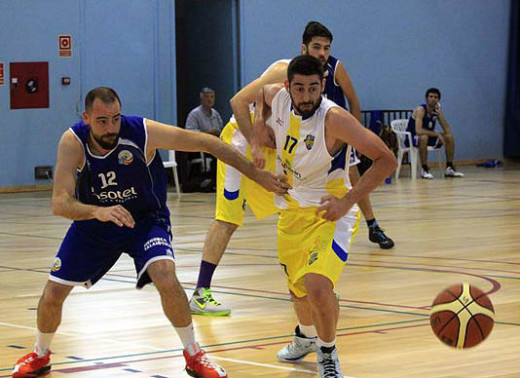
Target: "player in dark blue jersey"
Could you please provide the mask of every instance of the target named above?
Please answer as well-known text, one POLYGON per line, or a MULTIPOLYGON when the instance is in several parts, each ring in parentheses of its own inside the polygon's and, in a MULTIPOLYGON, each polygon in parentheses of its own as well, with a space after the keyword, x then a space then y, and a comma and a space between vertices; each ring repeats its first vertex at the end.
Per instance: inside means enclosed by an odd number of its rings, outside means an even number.
POLYGON ((227 376, 225 370, 210 361, 196 342, 186 294, 176 278, 169 214, 166 204, 167 177, 158 149, 207 152, 233 166, 268 190, 281 194, 287 191, 288 186, 281 177, 258 169, 241 155, 214 136, 186 130, 139 117, 121 115, 121 103, 115 91, 109 88, 102 87, 91 90, 86 97, 82 121, 76 124, 63 134, 59 144, 52 198, 52 212, 73 221, 61 245, 39 303, 37 317, 38 331, 34 351, 18 360, 13 371, 13 377, 34 377, 48 373, 50 369, 50 343, 60 323, 63 304, 74 285, 80 285, 88 288, 97 282, 115 263, 124 251, 134 259, 137 277, 137 289, 152 281, 160 293, 164 312, 176 330, 183 344, 187 371, 191 376, 214 378, 227 376))
MULTIPOLYGON (((350 78, 346 70, 341 61, 331 55, 331 44, 333 39, 333 35, 325 26, 320 23, 315 21, 310 21, 307 25, 302 37, 302 44, 301 48, 302 54, 308 54, 317 58, 321 61, 327 72, 325 89, 324 94, 327 98, 346 109, 347 109, 346 99, 350 108, 350 112, 361 122, 361 115, 360 104, 350 78)), ((358 203, 358 205, 367 223, 369 234, 369 240, 379 244, 380 248, 385 249, 391 249, 394 245, 393 240, 389 238, 379 226, 372 209, 369 194, 358 203)), ((351 166, 356 165, 349 170, 349 177, 353 186, 360 180, 360 174, 357 166, 359 162, 355 149, 352 157, 351 166)))
POLYGON ((426 102, 414 109, 412 116, 409 119, 407 130, 411 133, 413 146, 418 147, 422 168, 421 177, 424 179, 434 179, 427 164, 427 146, 439 147, 444 145, 446 154, 446 164, 445 177, 464 177, 464 174, 456 170, 453 164, 455 145, 454 137, 451 133, 451 129, 448 123, 444 117, 442 109, 439 102, 441 97, 440 89, 434 88, 430 88, 426 91, 425 98, 426 102), (442 133, 434 131, 438 120, 443 130, 442 133))

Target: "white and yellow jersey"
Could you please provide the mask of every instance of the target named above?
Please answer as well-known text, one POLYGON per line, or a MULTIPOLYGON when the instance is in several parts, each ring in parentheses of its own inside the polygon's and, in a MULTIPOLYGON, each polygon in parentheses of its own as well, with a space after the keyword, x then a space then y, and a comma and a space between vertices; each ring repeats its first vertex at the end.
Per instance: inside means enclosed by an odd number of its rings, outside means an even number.
POLYGON ((346 146, 338 152, 335 156, 331 156, 327 149, 325 139, 325 118, 328 110, 339 105, 323 97, 319 107, 311 117, 304 119, 293 111, 290 95, 283 87, 273 98, 271 108, 272 112, 271 125, 275 134, 277 148, 276 165, 277 173, 285 175, 292 188, 285 196, 275 196, 275 204, 279 209, 300 208, 315 206, 319 205, 321 197, 327 194, 332 194, 338 197, 343 197, 351 186, 348 176, 348 164, 350 156, 351 148, 346 146))

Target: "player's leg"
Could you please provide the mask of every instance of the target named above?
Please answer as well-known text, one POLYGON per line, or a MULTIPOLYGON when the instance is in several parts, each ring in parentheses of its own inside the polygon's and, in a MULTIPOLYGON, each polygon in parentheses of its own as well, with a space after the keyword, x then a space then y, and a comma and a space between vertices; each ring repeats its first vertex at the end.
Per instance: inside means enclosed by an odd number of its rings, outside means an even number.
MULTIPOLYGON (((191 314, 211 316, 228 316, 232 310, 224 304, 214 299, 211 290, 211 284, 214 273, 222 257, 233 234, 239 226, 243 224, 247 186, 247 179, 236 169, 217 160, 216 210, 215 219, 208 230, 204 244, 197 285, 190 301, 191 314)), ((239 130, 236 124, 229 122, 224 128, 221 134, 221 139, 246 157, 248 143, 239 130)))
POLYGON ((215 219, 208 230, 204 244, 198 279, 196 288, 190 301, 190 307, 192 314, 215 316, 226 316, 230 314, 231 309, 222 303, 214 299, 210 290, 213 275, 222 257, 233 234, 239 226, 236 224, 217 219, 215 219))
POLYGON ((189 374, 196 377, 210 378, 227 377, 225 370, 212 362, 206 357, 205 353, 196 341, 192 322, 188 300, 184 290, 178 280, 175 271, 175 266, 173 260, 167 258, 156 260, 150 263, 147 268, 147 273, 159 292, 164 313, 174 327, 183 344, 184 349, 183 353, 186 360, 186 369, 189 374))
MULTIPOLYGON (((381 249, 391 249, 394 245, 393 240, 389 238, 379 226, 374 214, 370 199, 370 195, 367 194, 362 200, 357 203, 366 221, 369 231, 369 239, 371 242, 378 243, 381 249)), ((360 178, 360 159, 357 151, 353 149, 350 157, 349 170, 349 178, 352 185, 356 185, 360 178)))
POLYGON ((295 329, 293 339, 290 343, 283 347, 277 354, 278 360, 282 362, 295 362, 299 361, 309 354, 316 351, 316 342, 317 336, 316 329, 313 322, 312 311, 306 296, 302 297, 298 297, 291 292, 291 297, 294 310, 298 319, 298 324, 295 329))
POLYGON ((24 356, 17 361, 12 372, 13 377, 35 377, 46 374, 50 371, 51 367, 50 362, 50 345, 61 320, 62 309, 63 303, 71 290, 72 286, 57 283, 49 280, 46 285, 41 296, 38 304, 37 317, 37 331, 36 342, 32 352, 24 356))
POLYGON ((38 304, 37 319, 37 336, 33 351, 17 361, 12 374, 14 378, 23 377, 35 377, 46 374, 50 371, 50 344, 61 321, 63 304, 74 285, 80 285, 89 288, 117 261, 120 253, 106 249, 104 245, 92 241, 88 234, 77 230, 74 223, 69 229, 63 241, 52 266, 49 278, 38 304))
POLYGON ((427 159, 428 155, 427 154, 427 149, 429 138, 427 135, 420 135, 416 136, 417 142, 417 146, 419 151, 419 155, 422 168, 421 178, 426 179, 433 179, 433 175, 432 175, 428 166, 427 159))
MULTIPOLYGON (((372 209, 369 193, 363 199, 358 202, 359 208, 364 217, 368 227, 369 233, 369 239, 371 242, 379 244, 380 248, 384 249, 388 249, 393 248, 394 244, 393 240, 389 238, 379 226, 372 209)), ((359 181, 360 175, 358 165, 349 167, 349 175, 350 181, 353 186, 359 181)))
POLYGON ((445 147, 446 159, 446 164, 445 177, 464 177, 464 174, 456 170, 453 164, 455 147, 454 136, 451 134, 444 134, 445 147))

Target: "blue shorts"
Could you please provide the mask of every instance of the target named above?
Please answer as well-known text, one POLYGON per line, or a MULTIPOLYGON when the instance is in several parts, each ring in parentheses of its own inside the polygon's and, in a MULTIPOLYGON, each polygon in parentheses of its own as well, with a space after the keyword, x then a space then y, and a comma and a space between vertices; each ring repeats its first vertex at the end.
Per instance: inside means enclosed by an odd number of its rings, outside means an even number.
MULTIPOLYGON (((441 147, 442 146, 442 142, 441 141, 438 137, 434 136, 429 136, 428 139, 427 146, 430 146, 436 148, 436 149, 441 147)), ((414 147, 418 147, 419 141, 419 137, 415 134, 412 139, 412 142, 414 147)), ((408 141, 408 137, 407 139, 406 137, 405 142, 406 147, 410 147, 408 141)))
POLYGON ((101 222, 96 220, 76 221, 72 223, 62 243, 51 268, 49 280, 67 285, 81 285, 88 288, 95 284, 117 261, 122 253, 126 253, 133 259, 137 275, 137 288, 139 289, 151 281, 146 269, 152 262, 163 259, 174 260, 174 255, 171 240, 170 224, 169 219, 154 217, 138 219, 134 228, 119 227, 110 222, 101 222))

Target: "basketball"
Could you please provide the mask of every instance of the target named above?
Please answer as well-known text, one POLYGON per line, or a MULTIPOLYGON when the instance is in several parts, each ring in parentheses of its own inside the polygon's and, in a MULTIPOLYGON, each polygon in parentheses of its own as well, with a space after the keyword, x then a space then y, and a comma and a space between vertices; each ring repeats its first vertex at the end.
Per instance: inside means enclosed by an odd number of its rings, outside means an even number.
POLYGON ((469 348, 477 345, 487 338, 493 328, 494 322, 494 308, 488 296, 478 288, 467 283, 462 283, 451 286, 442 291, 434 300, 431 306, 430 315, 430 325, 435 335, 444 343, 452 347, 460 349, 469 348))

